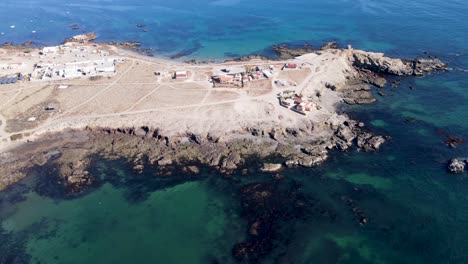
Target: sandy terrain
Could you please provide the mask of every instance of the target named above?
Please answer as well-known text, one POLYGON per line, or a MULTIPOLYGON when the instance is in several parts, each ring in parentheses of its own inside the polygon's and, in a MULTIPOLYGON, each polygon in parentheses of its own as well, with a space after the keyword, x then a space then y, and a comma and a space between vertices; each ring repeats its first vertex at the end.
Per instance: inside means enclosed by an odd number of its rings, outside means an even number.
MULTIPOLYGON (((320 55, 308 54, 291 61, 302 66, 301 69, 282 71, 280 66, 287 62, 267 61, 235 62, 207 65, 191 65, 142 56, 134 53, 103 45, 99 49, 107 49, 114 58, 124 61, 118 64, 116 74, 92 80, 88 77, 50 81, 21 81, 15 84, 0 85, 0 137, 1 147, 9 147, 12 135, 21 134, 30 135, 21 140, 31 140, 45 132, 57 131, 67 128, 82 128, 86 126, 140 126, 144 125, 162 128, 168 135, 189 131, 200 133, 224 133, 255 125, 264 124, 269 127, 278 126, 296 126, 306 120, 321 124, 334 115, 335 105, 341 101, 339 93, 325 88, 325 83, 332 83, 339 86, 344 84, 347 76, 353 75, 353 69, 349 64, 347 50, 332 50, 322 51, 320 55), (249 82, 244 88, 214 88, 208 80, 211 74, 227 67, 244 69, 246 64, 262 66, 274 65, 273 77, 262 81, 249 82), (277 93, 285 90, 292 90, 315 99, 321 108, 304 116, 278 105, 277 93), (189 72, 186 79, 172 79, 169 73, 182 70, 189 72), (276 78, 297 84, 279 88, 273 84, 276 78), (53 105, 54 110, 44 110, 48 105, 53 105), (67 89, 58 89, 59 85, 67 85, 67 89), (156 76, 154 72, 162 72, 162 76, 156 76)), ((56 63, 89 59, 95 55, 90 55, 86 58, 77 58, 69 54, 55 54, 39 58, 37 50, 33 50, 28 58, 20 56, 21 51, 14 52, 0 49, 1 61, 24 61, 23 67, 15 71, 24 74, 32 71, 35 61, 46 60, 56 63)), ((15 72, 11 70, 0 70, 0 76, 6 76, 15 72)))

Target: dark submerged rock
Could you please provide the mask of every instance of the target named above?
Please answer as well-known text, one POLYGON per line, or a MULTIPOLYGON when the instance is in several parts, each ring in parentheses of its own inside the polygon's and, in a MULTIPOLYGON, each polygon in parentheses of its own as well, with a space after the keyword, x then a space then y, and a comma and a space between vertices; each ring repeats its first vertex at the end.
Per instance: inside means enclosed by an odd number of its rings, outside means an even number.
POLYGON ((291 48, 287 45, 276 45, 272 47, 272 49, 277 55, 280 59, 292 59, 305 54, 315 52, 316 50, 306 44, 304 47, 296 48, 291 48))
POLYGON ((240 190, 240 194, 242 215, 248 220, 248 224, 247 233, 248 237, 246 241, 237 243, 232 249, 232 254, 237 260, 241 261, 256 262, 273 250, 275 244, 278 226, 280 221, 296 218, 301 214, 306 202, 302 194, 298 193, 298 184, 286 185, 275 185, 263 182, 261 183, 253 183, 242 186, 240 190))

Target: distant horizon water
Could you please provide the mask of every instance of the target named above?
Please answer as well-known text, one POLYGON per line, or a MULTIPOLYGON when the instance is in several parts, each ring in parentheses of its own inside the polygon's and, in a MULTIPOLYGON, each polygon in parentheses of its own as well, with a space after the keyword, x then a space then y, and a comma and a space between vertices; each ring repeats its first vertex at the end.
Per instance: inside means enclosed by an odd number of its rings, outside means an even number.
POLYGON ((468 13, 468 8, 464 2, 459 0, 439 1, 421 1, 385 0, 378 3, 370 0, 351 1, 345 0, 326 2, 316 0, 287 2, 275 0, 271 1, 260 0, 254 5, 244 0, 204 0, 198 1, 176 0, 168 2, 149 0, 135 1, 125 0, 110 0, 106 1, 86 0, 76 3, 65 2, 57 0, 22 0, 18 1, 6 0, 0 11, 0 42, 22 43, 32 41, 42 45, 57 45, 70 36, 92 31, 96 32, 99 37, 98 42, 119 41, 137 41, 142 43, 144 48, 152 49, 155 55, 169 57, 178 54, 186 54, 186 59, 224 59, 236 56, 262 53, 274 44, 283 43, 311 43, 317 45, 330 41, 336 41, 343 45, 351 45, 357 48, 388 53, 395 56, 413 57, 424 51, 443 53, 448 49, 455 53, 467 52, 468 40, 462 33, 468 31, 467 18, 463 14, 468 13), (73 30, 71 25, 77 25, 79 29, 73 30))

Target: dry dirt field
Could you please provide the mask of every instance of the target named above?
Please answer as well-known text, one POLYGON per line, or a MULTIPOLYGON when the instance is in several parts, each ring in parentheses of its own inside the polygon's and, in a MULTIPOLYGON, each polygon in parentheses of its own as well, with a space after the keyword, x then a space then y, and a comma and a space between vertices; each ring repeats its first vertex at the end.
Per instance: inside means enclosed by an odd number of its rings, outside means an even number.
MULTIPOLYGON (((279 65, 284 62, 254 61, 258 65, 274 65, 273 78, 249 83, 243 88, 214 88, 208 80, 212 73, 224 67, 244 68, 245 62, 207 65, 192 65, 133 55, 115 49, 112 54, 122 61, 117 66, 117 74, 107 77, 93 78, 87 77, 50 81, 21 81, 15 84, 0 85, 0 143, 9 141, 13 135, 20 133, 35 135, 67 128, 81 128, 87 126, 137 126, 141 125, 162 126, 170 133, 179 133, 189 130, 207 132, 214 130, 223 131, 231 131, 253 124, 262 123, 287 125, 322 116, 331 114, 312 114, 308 116, 300 115, 280 106, 277 99, 277 94, 286 89, 313 95, 317 89, 322 87, 324 79, 335 79, 339 83, 345 65, 341 60, 340 55, 332 54, 303 56, 293 62, 304 65, 301 70, 281 71, 279 65), (298 86, 284 87, 276 87, 272 84, 276 78, 295 82, 298 86), (328 68, 323 67, 318 71, 314 70, 332 56, 338 57, 336 64, 328 68), (171 72, 183 70, 188 71, 188 77, 183 79, 171 79, 171 72), (155 71, 163 72, 163 76, 156 76, 155 71), (67 85, 66 89, 59 89, 59 85, 67 85)), ((340 99, 335 94, 325 94, 319 99, 324 108, 333 111, 335 105, 340 99)), ((0 56, 16 58, 14 52, 1 51, 0 56)), ((67 58, 57 58, 62 61, 67 58)))

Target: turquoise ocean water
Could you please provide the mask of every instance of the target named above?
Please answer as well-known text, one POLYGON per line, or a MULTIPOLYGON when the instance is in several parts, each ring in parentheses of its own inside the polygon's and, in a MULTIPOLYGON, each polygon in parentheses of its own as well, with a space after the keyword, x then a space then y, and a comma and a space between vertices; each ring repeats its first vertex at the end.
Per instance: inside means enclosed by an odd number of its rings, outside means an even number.
POLYGON ((242 0, 194 1, 181 0, 165 1, 110 1, 84 0, 77 2, 52 0, 34 1, 3 0, 0 6, 0 42, 22 42, 31 40, 41 45, 57 44, 71 35, 94 30, 102 41, 135 40, 152 49, 157 56, 187 55, 181 59, 223 59, 233 56, 256 53, 271 54, 269 47, 276 43, 310 44, 317 45, 334 39, 341 44, 410 58, 422 55, 425 50, 449 63, 451 71, 421 78, 404 78, 398 88, 384 87, 385 97, 380 97, 374 105, 346 107, 352 116, 365 122, 373 131, 393 137, 379 152, 370 154, 354 151, 333 154, 329 162, 315 169, 297 169, 285 171, 286 180, 279 182, 257 172, 254 161, 249 176, 235 175, 228 180, 209 170, 203 170, 202 176, 188 180, 182 173, 170 179, 156 179, 149 173, 135 177, 127 164, 97 160, 93 166, 94 174, 102 176, 102 183, 83 195, 74 199, 64 198, 42 169, 35 170, 34 176, 0 194, 0 263, 235 263, 231 255, 233 245, 247 238, 248 218, 240 207, 240 188, 250 182, 263 182, 287 188, 294 185, 304 197, 306 206, 298 216, 279 218, 275 225, 274 244, 271 251, 258 261, 264 263, 468 263, 468 174, 452 175, 445 172, 446 161, 453 157, 468 157, 468 143, 452 150, 443 144, 445 137, 441 130, 468 140, 468 3, 459 0, 373 1, 368 0, 306 1, 246 1, 242 0), (361 227, 353 212, 356 208, 368 217, 370 223, 361 227), (71 24, 79 24, 80 30, 71 30, 71 24), (136 24, 145 24, 146 33, 136 24))

